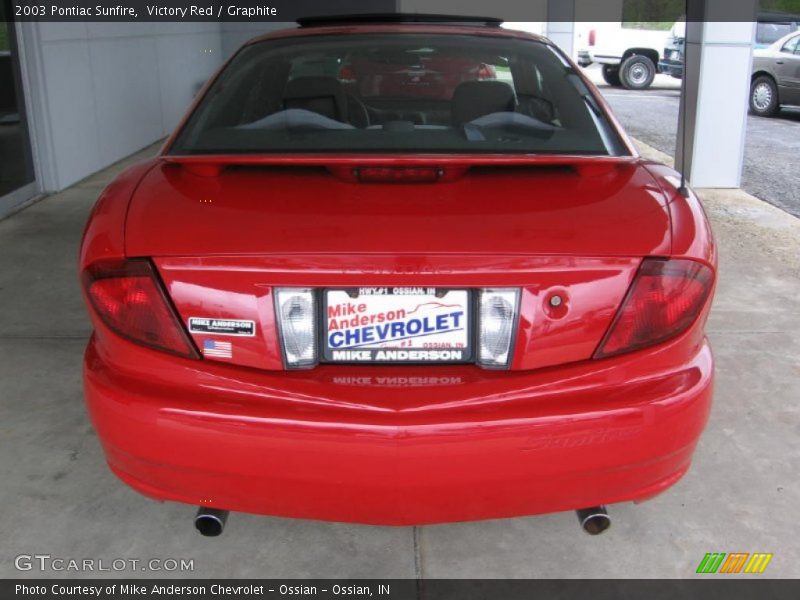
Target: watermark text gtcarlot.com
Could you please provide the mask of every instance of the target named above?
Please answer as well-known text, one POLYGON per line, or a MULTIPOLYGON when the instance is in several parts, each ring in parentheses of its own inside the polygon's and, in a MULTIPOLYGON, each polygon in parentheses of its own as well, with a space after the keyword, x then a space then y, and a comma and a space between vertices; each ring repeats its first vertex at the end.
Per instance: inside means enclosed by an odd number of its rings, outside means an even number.
POLYGON ((15 568, 19 571, 87 572, 151 571, 158 572, 189 572, 194 571, 194 559, 176 558, 150 558, 146 559, 132 558, 81 558, 59 557, 48 554, 20 554, 14 558, 15 568))

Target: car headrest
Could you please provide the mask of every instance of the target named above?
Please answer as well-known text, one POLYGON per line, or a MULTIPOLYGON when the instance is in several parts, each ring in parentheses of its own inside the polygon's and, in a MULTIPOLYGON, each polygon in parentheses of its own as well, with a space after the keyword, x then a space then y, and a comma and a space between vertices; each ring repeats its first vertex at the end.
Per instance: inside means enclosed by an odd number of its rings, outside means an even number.
POLYGON ((460 125, 471 121, 479 117, 497 112, 515 111, 515 95, 512 87, 508 83, 497 81, 468 81, 460 84, 455 89, 452 100, 452 117, 454 125, 460 125))
POLYGON ((283 99, 285 109, 305 109, 342 122, 347 121, 347 99, 346 94, 340 82, 333 77, 315 76, 304 76, 290 80, 284 88, 283 99))

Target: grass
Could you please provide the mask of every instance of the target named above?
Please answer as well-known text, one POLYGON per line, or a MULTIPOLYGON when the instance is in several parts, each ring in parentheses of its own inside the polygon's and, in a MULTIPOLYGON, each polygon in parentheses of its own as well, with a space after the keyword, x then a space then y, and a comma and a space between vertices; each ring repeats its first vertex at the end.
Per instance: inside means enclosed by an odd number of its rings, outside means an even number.
POLYGON ((622 0, 623 26, 645 29, 668 29, 685 11, 685 0, 622 0))
POLYGON ((800 0, 760 0, 759 4, 761 10, 769 10, 794 14, 800 14, 800 0))
POLYGON ((627 21, 622 23, 622 27, 625 28, 649 30, 669 30, 672 26, 674 22, 656 21, 627 21))

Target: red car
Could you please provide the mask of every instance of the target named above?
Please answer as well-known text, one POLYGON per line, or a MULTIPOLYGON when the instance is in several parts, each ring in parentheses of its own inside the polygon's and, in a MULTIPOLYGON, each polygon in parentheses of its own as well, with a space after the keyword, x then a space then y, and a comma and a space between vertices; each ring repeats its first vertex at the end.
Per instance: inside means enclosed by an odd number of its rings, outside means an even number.
POLYGON ((716 247, 700 202, 669 168, 641 158, 594 87, 559 49, 544 38, 500 28, 495 21, 386 20, 312 21, 249 41, 212 79, 158 156, 128 169, 102 193, 86 227, 80 256, 83 290, 95 329, 85 355, 85 399, 111 469, 126 483, 150 497, 198 505, 197 529, 210 536, 221 531, 228 511, 372 524, 411 525, 577 510, 586 530, 596 534, 610 523, 603 504, 649 499, 674 484, 686 472, 710 411, 714 362, 704 330, 716 279, 716 247))

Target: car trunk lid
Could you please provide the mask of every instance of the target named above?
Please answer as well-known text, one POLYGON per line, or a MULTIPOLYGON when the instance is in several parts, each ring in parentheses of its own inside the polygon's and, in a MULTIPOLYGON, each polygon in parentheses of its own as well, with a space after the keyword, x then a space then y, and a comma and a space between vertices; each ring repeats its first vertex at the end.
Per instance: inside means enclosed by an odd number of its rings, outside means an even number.
POLYGON ((133 198, 127 221, 127 254, 152 257, 177 311, 206 359, 265 369, 283 369, 275 311, 275 287, 306 287, 319 290, 321 306, 324 290, 373 286, 390 288, 420 286, 445 289, 520 288, 519 319, 511 368, 530 369, 591 358, 622 300, 643 256, 669 254, 670 226, 664 196, 648 172, 632 160, 588 160, 576 164, 560 159, 532 164, 481 164, 433 162, 427 164, 443 171, 433 183, 360 183, 355 168, 397 168, 397 163, 342 161, 333 164, 311 161, 305 164, 171 164, 165 161, 146 176, 133 198), (223 329, 211 332, 203 324, 211 318, 223 329), (561 299, 557 307, 550 302, 555 295, 561 299))
MULTIPOLYGON (((663 195, 646 169, 624 158, 613 162, 596 159, 568 162, 564 159, 548 162, 459 164, 440 160, 439 167, 446 173, 439 182, 418 184, 360 183, 341 175, 343 171, 382 163, 353 160, 349 163, 319 160, 291 164, 236 164, 200 163, 192 166, 164 162, 146 175, 133 198, 127 219, 126 250, 132 256, 192 256, 289 253, 453 253, 604 256, 641 256, 669 252, 670 228, 663 195)), ((432 157, 425 164, 437 167, 432 157)))

